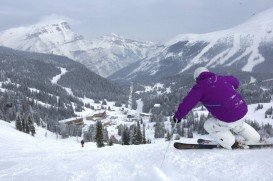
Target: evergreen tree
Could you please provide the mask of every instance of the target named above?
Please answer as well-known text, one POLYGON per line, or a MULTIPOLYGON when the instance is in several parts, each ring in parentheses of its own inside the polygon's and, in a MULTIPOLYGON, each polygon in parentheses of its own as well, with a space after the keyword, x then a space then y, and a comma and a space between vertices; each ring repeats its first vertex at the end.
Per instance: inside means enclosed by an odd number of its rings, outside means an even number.
POLYGON ((29 120, 27 121, 25 121, 25 133, 29 134, 30 133, 30 129, 29 120))
POLYGON ((110 140, 109 138, 108 146, 112 146, 114 143, 118 143, 118 142, 114 135, 111 135, 110 140))
POLYGON ((26 132, 26 124, 25 119, 22 119, 22 131, 25 132, 26 132))
POLYGON ((122 136, 122 133, 124 128, 125 127, 121 124, 117 126, 118 131, 118 135, 121 136, 122 136))
POLYGON ((142 134, 143 135, 142 138, 142 143, 145 144, 147 143, 146 138, 145 129, 145 125, 143 125, 143 129, 142 134))
POLYGON ((109 142, 109 137, 108 132, 106 127, 103 132, 103 136, 104 140, 103 138, 104 142, 109 142))
POLYGON ((96 124, 96 137, 95 135, 96 143, 98 148, 104 147, 103 136, 103 129, 101 121, 97 121, 96 124))
POLYGON ((102 105, 107 105, 107 104, 106 100, 103 100, 102 103, 102 105))
POLYGON ((128 127, 125 125, 122 133, 122 144, 125 145, 129 145, 130 144, 129 141, 130 143, 129 131, 128 127))
POLYGON ((28 126, 32 136, 34 136, 36 132, 35 131, 34 123, 33 122, 30 116, 28 118, 28 126))
POLYGON ((270 108, 266 110, 265 114, 268 115, 272 115, 273 113, 273 107, 270 107, 270 108))
POLYGON ((130 140, 131 144, 135 145, 136 143, 137 128, 135 125, 132 125, 130 131, 131 129, 130 134, 130 140))
POLYGON ((16 129, 20 131, 22 131, 22 123, 19 116, 18 116, 16 120, 16 129))
POLYGON ((143 139, 142 136, 140 125, 139 121, 137 121, 137 124, 135 134, 136 134, 135 137, 135 144, 137 145, 142 144, 143 139))

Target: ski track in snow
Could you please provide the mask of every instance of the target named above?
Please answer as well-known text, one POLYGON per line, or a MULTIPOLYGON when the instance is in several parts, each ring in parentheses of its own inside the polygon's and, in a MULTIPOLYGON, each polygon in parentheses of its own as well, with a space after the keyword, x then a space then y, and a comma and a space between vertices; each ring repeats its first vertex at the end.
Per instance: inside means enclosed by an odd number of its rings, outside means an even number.
POLYGON ((72 89, 70 88, 64 87, 58 84, 59 79, 68 72, 66 68, 59 67, 61 71, 61 73, 53 77, 51 81, 52 84, 56 84, 60 86, 65 89, 68 94, 73 95, 72 89))
POLYGON ((59 80, 67 71, 65 68, 60 67, 61 73, 53 77, 51 81, 52 84, 57 84, 59 80))
POLYGON ((96 148, 95 143, 86 143, 82 150, 79 143, 72 138, 61 140, 55 140, 49 133, 47 139, 43 135, 45 130, 40 127, 37 131, 37 136, 33 137, 29 135, 15 130, 13 125, 0 120, 0 147, 6 149, 1 149, 0 166, 0 181, 30 181, 43 180, 98 181, 132 181, 153 181, 168 180, 172 181, 191 180, 236 180, 254 180, 273 180, 272 166, 273 154, 273 149, 249 150, 233 150, 233 151, 221 149, 207 150, 177 150, 171 147, 169 149, 164 163, 161 169, 160 166, 167 143, 160 139, 156 144, 132 146, 126 146, 116 145, 112 147, 96 148))

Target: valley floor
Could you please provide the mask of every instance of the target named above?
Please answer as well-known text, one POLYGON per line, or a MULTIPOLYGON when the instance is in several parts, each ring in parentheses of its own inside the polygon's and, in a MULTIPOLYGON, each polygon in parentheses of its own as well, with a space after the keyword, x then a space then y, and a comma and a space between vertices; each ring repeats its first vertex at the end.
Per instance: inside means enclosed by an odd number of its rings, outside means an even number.
POLYGON ((147 181, 169 180, 173 181, 186 180, 273 180, 273 171, 272 167, 273 153, 273 149, 249 150, 234 150, 232 151, 219 149, 209 150, 190 150, 180 151, 170 147, 165 162, 160 170, 160 164, 163 158, 167 143, 162 140, 150 145, 126 146, 115 145, 111 147, 97 148, 94 143, 87 143, 84 148, 80 148, 80 144, 75 138, 71 138, 64 140, 60 139, 56 139, 56 136, 50 133, 45 137, 45 129, 38 128, 36 137, 35 137, 16 131, 13 125, 0 120, 0 181, 6 181, 13 180, 17 181, 56 180, 76 180, 100 181, 107 180, 116 181, 125 180, 147 181))

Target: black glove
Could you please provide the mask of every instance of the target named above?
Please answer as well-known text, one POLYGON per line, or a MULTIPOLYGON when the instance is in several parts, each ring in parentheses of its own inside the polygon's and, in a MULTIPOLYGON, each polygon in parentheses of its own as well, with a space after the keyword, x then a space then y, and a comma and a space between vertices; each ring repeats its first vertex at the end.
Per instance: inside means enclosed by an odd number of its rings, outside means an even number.
POLYGON ((176 123, 182 122, 181 121, 181 119, 177 119, 174 115, 173 117, 173 121, 176 123))

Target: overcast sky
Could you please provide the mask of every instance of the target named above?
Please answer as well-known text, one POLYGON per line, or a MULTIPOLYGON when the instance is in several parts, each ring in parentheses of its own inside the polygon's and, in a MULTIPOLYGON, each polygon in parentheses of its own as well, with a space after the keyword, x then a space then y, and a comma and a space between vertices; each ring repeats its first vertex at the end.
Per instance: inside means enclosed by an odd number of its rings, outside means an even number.
POLYGON ((44 19, 62 17, 71 21, 71 27, 77 32, 91 40, 100 36, 109 34, 113 32, 128 38, 161 42, 181 33, 204 33, 229 28, 239 24, 253 16, 253 13, 258 13, 269 8, 273 7, 273 0, 0 0, 0 31, 6 29, 22 25, 27 25, 35 23, 44 19))

